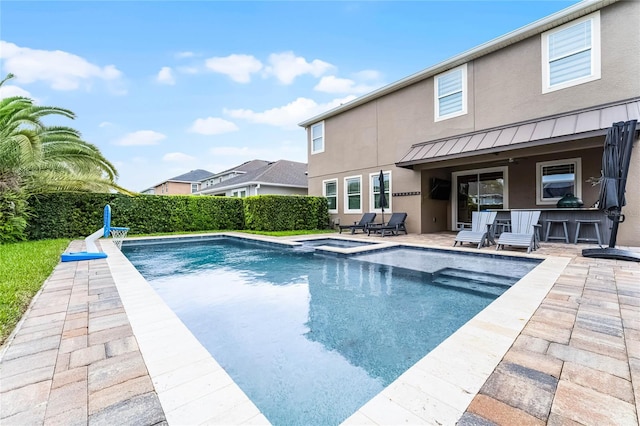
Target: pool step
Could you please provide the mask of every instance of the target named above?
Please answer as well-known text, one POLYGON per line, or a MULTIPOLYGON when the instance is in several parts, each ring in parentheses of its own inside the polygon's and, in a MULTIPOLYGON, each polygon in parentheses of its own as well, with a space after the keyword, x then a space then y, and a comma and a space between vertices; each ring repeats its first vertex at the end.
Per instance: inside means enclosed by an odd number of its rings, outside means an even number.
POLYGON ((444 268, 433 273, 433 284, 469 291, 482 293, 493 296, 499 296, 514 284, 514 278, 507 276, 497 274, 485 273, 481 273, 455 268, 444 268))

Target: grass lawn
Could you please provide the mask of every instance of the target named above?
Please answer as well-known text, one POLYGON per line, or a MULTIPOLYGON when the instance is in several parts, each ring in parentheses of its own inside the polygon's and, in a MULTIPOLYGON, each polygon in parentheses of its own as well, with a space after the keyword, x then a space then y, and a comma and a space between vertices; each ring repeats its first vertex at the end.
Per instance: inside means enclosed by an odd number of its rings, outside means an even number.
POLYGON ((60 256, 69 244, 69 239, 34 241, 0 245, 0 345, 7 338, 27 308, 32 298, 41 287, 45 280, 51 273, 60 260, 60 256))

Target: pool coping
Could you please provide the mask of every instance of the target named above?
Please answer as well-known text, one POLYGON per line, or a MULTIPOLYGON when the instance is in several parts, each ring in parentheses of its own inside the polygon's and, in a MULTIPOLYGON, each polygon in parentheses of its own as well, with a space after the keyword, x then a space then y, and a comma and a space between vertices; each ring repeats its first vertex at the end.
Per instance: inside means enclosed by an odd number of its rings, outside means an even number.
MULTIPOLYGON (((542 262, 493 302, 343 422, 343 424, 380 424, 401 423, 454 424, 460 419, 471 402, 513 343, 571 259, 567 257, 545 256, 521 256, 510 254, 504 257, 538 258, 542 262)), ((155 292, 142 276, 110 240, 101 241, 104 250, 108 255, 107 260, 139 346, 169 424, 201 423, 216 424, 270 424, 266 418, 155 292)), ((214 236, 220 238, 227 236, 292 246, 297 244, 277 237, 269 237, 230 232, 167 238, 176 241, 191 241, 214 236)), ((381 249, 402 246, 470 253, 469 249, 445 248, 420 244, 390 242, 377 244, 381 249)), ((353 249, 329 247, 338 253, 351 254, 353 249)), ((142 237, 134 240, 166 238, 162 237, 142 237)))

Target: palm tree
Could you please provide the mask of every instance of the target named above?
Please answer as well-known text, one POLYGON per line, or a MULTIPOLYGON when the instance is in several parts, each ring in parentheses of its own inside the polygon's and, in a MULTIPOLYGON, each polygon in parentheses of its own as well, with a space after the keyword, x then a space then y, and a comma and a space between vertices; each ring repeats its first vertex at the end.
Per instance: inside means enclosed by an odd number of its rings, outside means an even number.
MULTIPOLYGON (((117 192, 132 193, 116 184, 118 173, 114 166, 105 158, 97 147, 83 140, 78 130, 62 126, 46 126, 41 119, 46 116, 57 115, 72 119, 76 116, 69 110, 57 107, 42 106, 34 105, 32 100, 26 97, 16 96, 0 100, 0 190, 22 190, 29 194, 36 194, 61 191, 117 192)), ((0 83, 0 87, 14 75, 9 74, 0 83)))

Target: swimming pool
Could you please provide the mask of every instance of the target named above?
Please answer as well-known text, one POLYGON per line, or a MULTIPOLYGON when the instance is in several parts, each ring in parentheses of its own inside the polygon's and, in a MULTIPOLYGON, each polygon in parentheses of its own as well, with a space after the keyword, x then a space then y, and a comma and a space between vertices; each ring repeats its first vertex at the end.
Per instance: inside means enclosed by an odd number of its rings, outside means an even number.
MULTIPOLYGON (((354 260, 277 250, 270 246, 247 244, 234 239, 227 238, 198 244, 125 246, 123 251, 196 336, 274 424, 336 424, 348 416, 496 297, 467 287, 464 299, 445 285, 431 285, 435 271, 402 268, 392 263, 415 254, 417 260, 428 251, 404 248, 399 254, 391 250, 368 255, 355 256, 354 260), (434 303, 434 297, 442 297, 441 303, 434 303)), ((489 256, 471 256, 486 265, 495 261, 494 269, 503 270, 504 263, 489 256)), ((526 262, 523 271, 534 268, 535 263, 526 262)))

